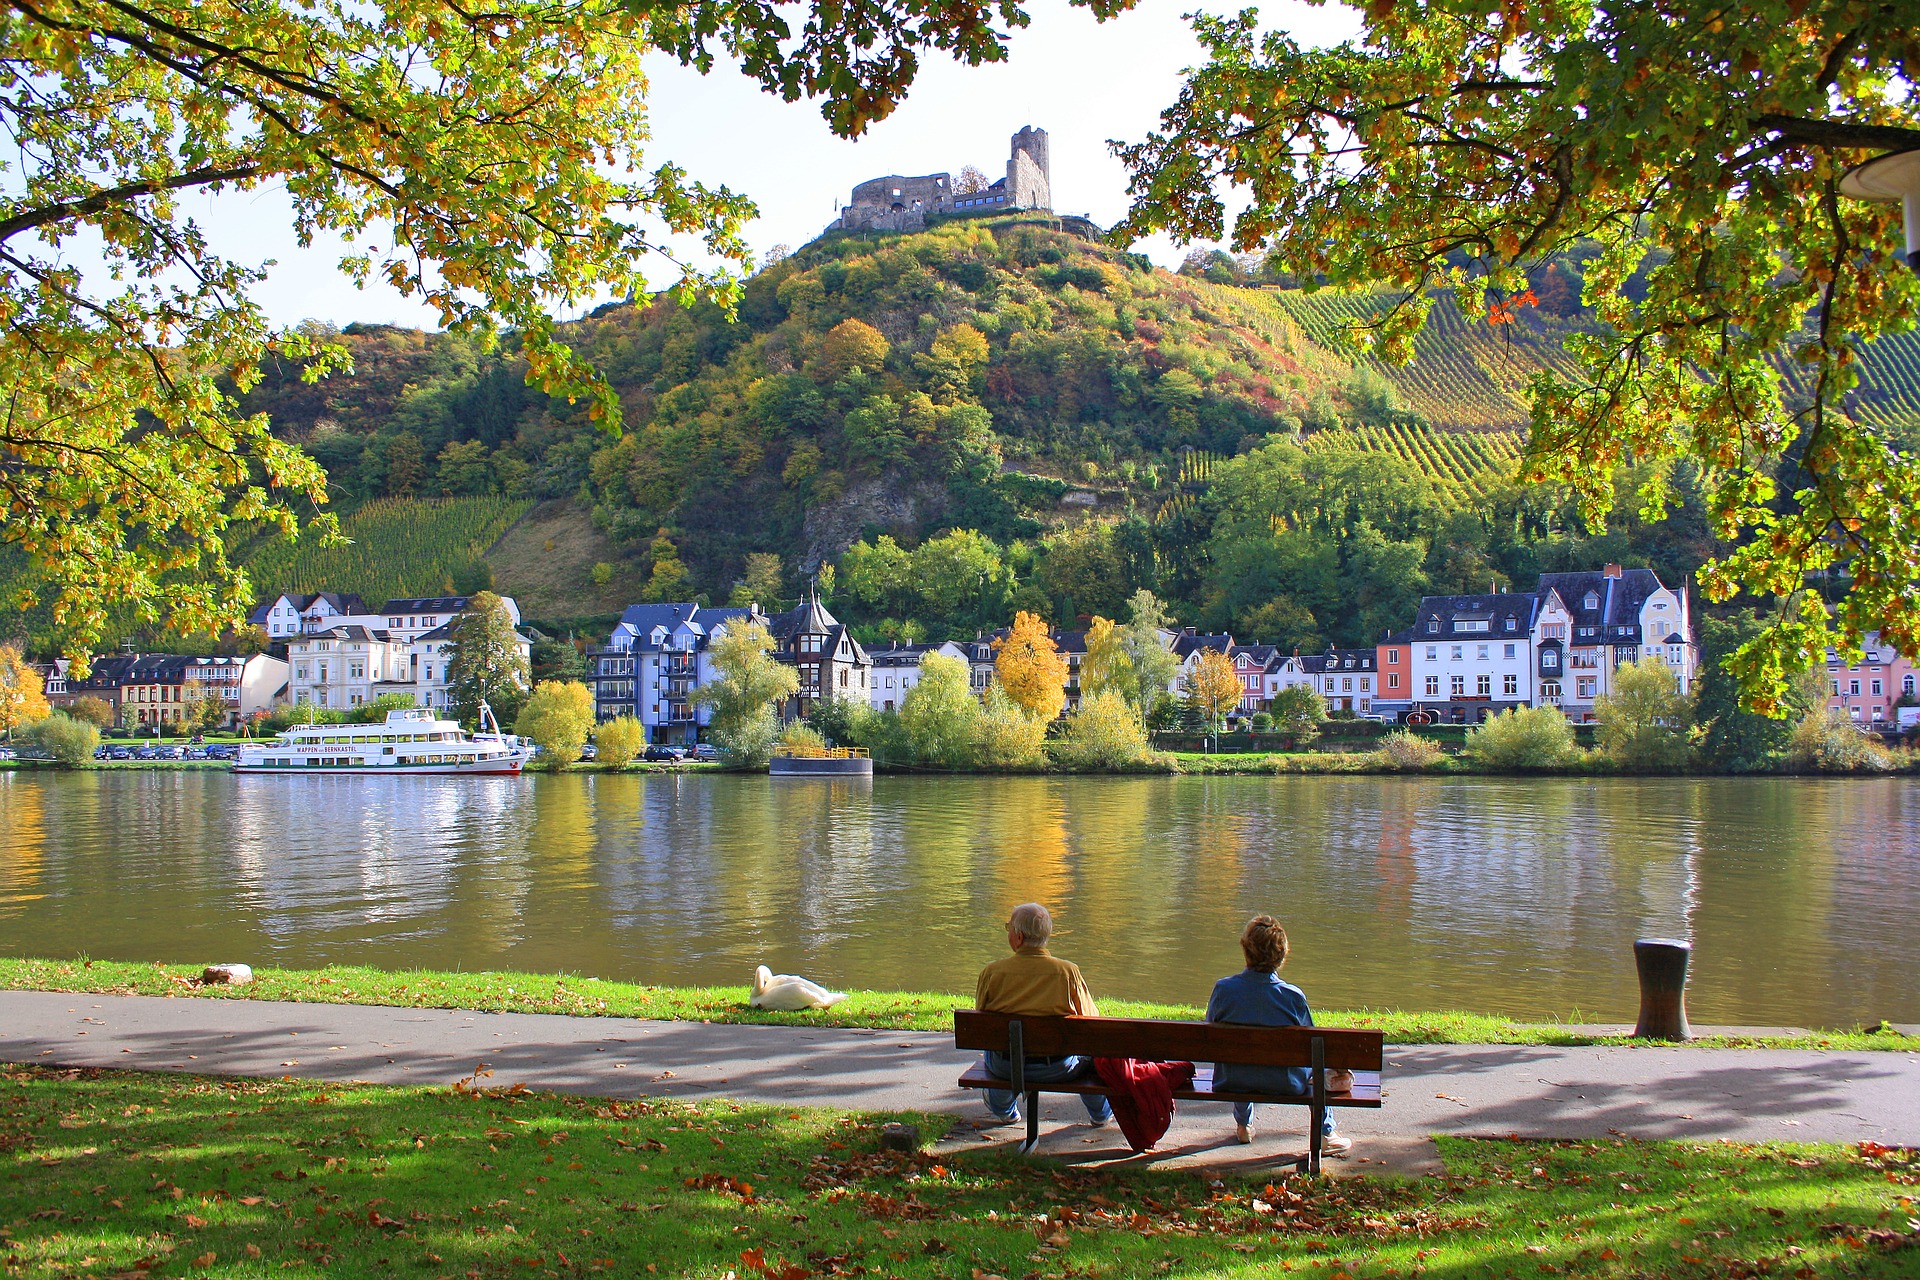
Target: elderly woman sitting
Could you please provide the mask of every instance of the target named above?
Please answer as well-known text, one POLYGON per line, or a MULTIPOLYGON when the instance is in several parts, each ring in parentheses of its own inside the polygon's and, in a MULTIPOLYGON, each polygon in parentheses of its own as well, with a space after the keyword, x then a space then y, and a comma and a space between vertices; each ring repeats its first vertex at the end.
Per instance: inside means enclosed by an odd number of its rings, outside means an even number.
MULTIPOLYGON (((1289 953, 1286 931, 1275 918, 1262 914, 1252 919, 1244 929, 1240 940, 1247 968, 1241 973, 1220 979, 1213 988, 1206 1015, 1209 1022, 1262 1026, 1313 1026, 1313 1018, 1303 991, 1277 976, 1289 953)), ((1214 1087, 1219 1090, 1300 1094, 1311 1089, 1307 1068, 1264 1067, 1228 1064, 1215 1065, 1214 1087)), ((1324 1117, 1322 1151, 1329 1155, 1343 1155, 1351 1149, 1351 1140, 1335 1133, 1333 1113, 1329 1110, 1324 1117)), ((1252 1120, 1254 1103, 1234 1103, 1237 1141, 1251 1144, 1255 1135, 1252 1120)))

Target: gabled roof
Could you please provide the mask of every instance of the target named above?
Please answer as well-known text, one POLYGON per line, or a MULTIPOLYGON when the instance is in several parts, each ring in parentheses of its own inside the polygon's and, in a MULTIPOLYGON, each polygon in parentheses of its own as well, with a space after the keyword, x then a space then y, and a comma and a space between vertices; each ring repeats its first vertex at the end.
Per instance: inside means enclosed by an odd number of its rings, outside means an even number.
POLYGON ((1402 632, 1400 637, 1390 637, 1386 643, 1405 643, 1430 637, 1456 635, 1456 624, 1464 622, 1485 622, 1490 625, 1484 630, 1458 633, 1479 636, 1518 635, 1529 631, 1541 599, 1534 593, 1499 592, 1462 595, 1422 597, 1411 633, 1402 632), (1439 630, 1429 630, 1430 621, 1439 621, 1439 630), (1504 625, 1510 617, 1515 626, 1510 632, 1504 625))
POLYGON ((1272 670, 1281 656, 1277 647, 1271 644, 1236 644, 1226 654, 1231 660, 1245 656, 1254 667, 1263 671, 1272 670))
POLYGON ((1557 593, 1563 605, 1572 615, 1576 624, 1586 626, 1638 626, 1641 607, 1663 585, 1649 568, 1623 569, 1617 578, 1600 571, 1541 573, 1535 595, 1543 601, 1549 591, 1557 593), (1589 594, 1596 596, 1596 608, 1588 610, 1585 601, 1589 594))
POLYGON ((783 643, 798 635, 807 634, 829 635, 841 624, 816 598, 811 598, 789 610, 772 616, 770 629, 774 637, 783 643))
POLYGON ((1228 633, 1199 634, 1183 631, 1173 637, 1172 652, 1183 661, 1202 650, 1212 649, 1225 655, 1234 647, 1233 637, 1228 633))

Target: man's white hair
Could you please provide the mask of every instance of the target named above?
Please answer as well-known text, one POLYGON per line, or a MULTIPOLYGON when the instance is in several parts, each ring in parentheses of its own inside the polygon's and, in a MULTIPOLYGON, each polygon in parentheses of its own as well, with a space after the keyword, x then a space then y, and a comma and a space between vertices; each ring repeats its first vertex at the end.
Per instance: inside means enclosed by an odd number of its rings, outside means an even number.
POLYGON ((1028 943, 1036 945, 1047 944, 1053 930, 1053 924, 1047 908, 1036 902, 1028 902, 1015 907, 1010 915, 1009 925, 1023 935, 1028 943))

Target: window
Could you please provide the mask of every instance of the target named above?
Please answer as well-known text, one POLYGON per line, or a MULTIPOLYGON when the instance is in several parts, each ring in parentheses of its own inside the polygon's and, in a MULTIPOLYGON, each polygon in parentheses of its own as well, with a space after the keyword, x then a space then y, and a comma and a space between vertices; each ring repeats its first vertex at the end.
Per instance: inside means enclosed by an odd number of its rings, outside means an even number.
POLYGON ((1857 678, 1849 681, 1849 696, 1857 696, 1860 694, 1860 682, 1857 678))
POLYGON ((365 666, 364 662, 355 662, 350 664, 349 669, 349 679, 356 680, 360 680, 365 678, 365 666))
POLYGON ((1516 655, 1516 645, 1509 643, 1504 646, 1504 658, 1509 659, 1513 659, 1516 655))
POLYGON ((1870 686, 1872 694, 1877 697, 1882 695, 1883 691, 1883 681, 1877 678, 1872 680, 1870 686))
POLYGON ((1400 675, 1396 672, 1390 672, 1387 676, 1387 689, 1397 691, 1400 687, 1400 675))
POLYGON ((1477 659, 1481 661, 1486 661, 1489 657, 1489 646, 1486 644, 1481 644, 1477 646, 1477 659))
POLYGON ((1577 681, 1577 697, 1584 700, 1594 698, 1597 681, 1595 677, 1579 677, 1577 681))
POLYGON ((1371 692, 1371 682, 1369 677, 1361 677, 1360 682, 1360 692, 1371 692))
POLYGON ((1428 645, 1425 651, 1425 660, 1431 662, 1437 660, 1437 646, 1428 645))
POLYGON ((1391 648, 1387 650, 1387 665, 1399 665, 1398 649, 1391 648))
POLYGON ((1503 629, 1508 632, 1513 632, 1516 628, 1517 622, 1516 618, 1510 615, 1505 619, 1503 629))
POLYGON ((1462 659, 1463 655, 1463 646, 1459 645, 1452 645, 1450 654, 1451 660, 1458 661, 1462 659))
POLYGON ((1342 680, 1342 692, 1351 692, 1353 688, 1353 680, 1349 677, 1342 680))
POLYGON ((1518 679, 1516 674, 1508 673, 1503 676, 1503 696, 1510 698, 1518 696, 1518 679))
POLYGON ((1541 685, 1541 696, 1543 701, 1550 702, 1557 702, 1561 695, 1559 681, 1543 681, 1541 685))
POLYGON ((1460 675, 1453 675, 1451 678, 1451 697, 1458 698, 1464 696, 1464 676, 1460 675))
POLYGON ((1439 620, 1436 618, 1430 618, 1428 622, 1427 629, 1430 634, 1437 633, 1439 629, 1439 620))
POLYGON ((1915 675, 1908 674, 1903 677, 1902 684, 1902 692, 1906 695, 1914 695, 1916 686, 1915 675))
POLYGON ((1590 591, 1585 596, 1583 600, 1583 609, 1590 611, 1597 609, 1599 605, 1599 598, 1597 593, 1590 591))
POLYGON ((1491 697, 1491 679, 1490 675, 1483 674, 1476 677, 1476 696, 1483 698, 1491 697))
POLYGON ((1439 696, 1439 678, 1435 675, 1428 675, 1425 680, 1425 693, 1427 697, 1431 698, 1439 696))
POLYGON ((1455 630, 1460 632, 1475 633, 1486 633, 1490 628, 1490 620, 1455 620, 1455 630))

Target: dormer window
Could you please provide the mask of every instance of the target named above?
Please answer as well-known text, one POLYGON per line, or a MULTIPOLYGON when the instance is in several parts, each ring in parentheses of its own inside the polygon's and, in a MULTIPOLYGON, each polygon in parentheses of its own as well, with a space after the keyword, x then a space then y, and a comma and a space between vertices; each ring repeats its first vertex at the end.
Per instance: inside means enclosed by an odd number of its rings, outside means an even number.
POLYGON ((1583 600, 1583 608, 1589 611, 1596 610, 1599 606, 1599 598, 1597 593, 1590 591, 1585 596, 1583 600))
POLYGON ((1510 615, 1505 619, 1504 630, 1509 633, 1516 630, 1517 621, 1514 616, 1510 615))
POLYGON ((1438 633, 1440 625, 1438 618, 1430 618, 1428 622, 1427 629, 1430 634, 1438 633))

